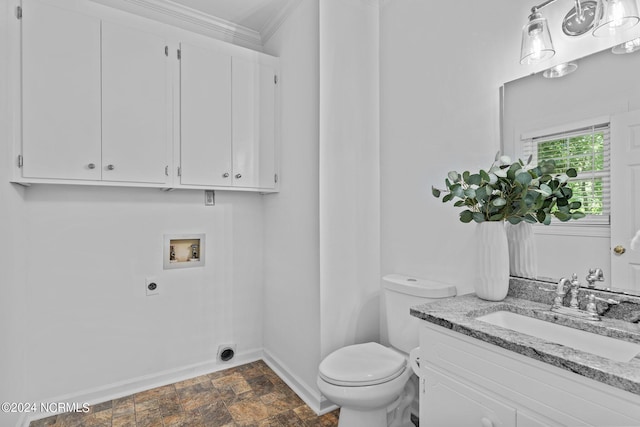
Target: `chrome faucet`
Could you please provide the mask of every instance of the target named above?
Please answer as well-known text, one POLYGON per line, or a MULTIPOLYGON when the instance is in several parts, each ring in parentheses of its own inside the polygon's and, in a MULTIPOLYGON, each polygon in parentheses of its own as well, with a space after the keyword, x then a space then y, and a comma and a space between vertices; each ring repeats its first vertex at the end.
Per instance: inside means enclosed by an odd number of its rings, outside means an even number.
POLYGON ((586 281, 588 282, 588 287, 591 288, 595 288, 595 282, 598 281, 604 281, 604 275, 603 271, 599 268, 594 268, 596 269, 591 269, 590 268, 589 273, 586 277, 586 281))
POLYGON ((586 311, 579 308, 578 294, 579 295, 580 282, 577 279, 577 274, 574 273, 570 279, 565 278, 561 278, 558 283, 556 291, 556 295, 551 310, 553 312, 589 320, 601 320, 597 312, 595 302, 595 296, 590 296, 586 311), (565 307, 562 303, 567 292, 570 292, 571 296, 569 307, 565 307))

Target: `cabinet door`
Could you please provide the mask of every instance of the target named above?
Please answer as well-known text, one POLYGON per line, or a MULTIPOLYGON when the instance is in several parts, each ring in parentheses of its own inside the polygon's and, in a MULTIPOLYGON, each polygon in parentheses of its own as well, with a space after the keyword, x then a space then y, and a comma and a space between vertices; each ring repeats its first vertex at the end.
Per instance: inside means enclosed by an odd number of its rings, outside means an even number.
POLYGON ((498 401, 451 378, 446 377, 428 368, 422 370, 421 380, 423 388, 420 397, 420 425, 428 427, 456 427, 467 426, 490 427, 516 427, 516 410, 498 401))
POLYGON ((22 152, 24 160, 23 177, 38 178, 97 180, 101 178, 100 46, 100 20, 53 6, 44 2, 30 0, 23 2, 22 36, 22 152))
POLYGON ((266 188, 274 188, 275 158, 274 144, 275 138, 275 92, 274 69, 256 62, 234 57, 232 61, 232 107, 233 181, 234 186, 266 188))
POLYGON ((227 186, 232 185, 231 120, 231 56, 222 53, 183 43, 181 47, 180 74, 180 88, 181 104, 180 121, 181 125, 180 134, 181 141, 180 150, 181 176, 179 181, 184 185, 227 186))
POLYGON ((168 177, 165 173, 168 162, 168 126, 171 121, 168 112, 168 62, 165 53, 165 40, 161 37, 109 22, 102 22, 102 115, 103 119, 102 140, 103 166, 102 180, 153 183, 165 183, 168 177))

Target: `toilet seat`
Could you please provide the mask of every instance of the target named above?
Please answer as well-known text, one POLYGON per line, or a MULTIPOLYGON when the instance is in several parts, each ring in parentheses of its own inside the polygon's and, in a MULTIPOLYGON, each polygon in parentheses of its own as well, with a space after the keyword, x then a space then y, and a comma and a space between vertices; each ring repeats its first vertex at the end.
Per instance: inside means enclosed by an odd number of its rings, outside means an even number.
POLYGON ((319 367, 319 376, 325 381, 333 385, 356 387, 375 385, 390 381, 401 375, 407 367, 407 361, 400 353, 374 342, 352 345, 341 348, 328 355, 321 363, 319 367))

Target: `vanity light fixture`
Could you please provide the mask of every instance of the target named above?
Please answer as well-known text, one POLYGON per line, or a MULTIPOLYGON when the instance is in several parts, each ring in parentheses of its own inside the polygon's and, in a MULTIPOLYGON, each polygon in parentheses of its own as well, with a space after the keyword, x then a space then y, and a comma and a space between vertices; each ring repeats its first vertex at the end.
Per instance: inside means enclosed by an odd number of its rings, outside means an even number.
POLYGON ((635 52, 640 50, 640 37, 634 39, 618 45, 612 48, 612 52, 615 54, 626 54, 635 52))
MULTIPOLYGON (((575 6, 567 13, 562 22, 562 31, 568 36, 573 37, 582 35, 592 30, 594 36, 608 36, 632 27, 640 21, 637 4, 637 0, 575 0, 575 6)), ((557 0, 547 0, 539 5, 532 7, 528 22, 523 28, 522 33, 521 55, 520 64, 533 64, 551 58, 555 53, 547 21, 541 14, 540 10, 557 0)))
POLYGON ((548 69, 543 72, 543 77, 548 78, 559 78, 567 75, 575 71, 579 66, 575 63, 562 63, 548 69))
POLYGON ((567 14, 563 20, 562 27, 564 33, 569 36, 579 36, 584 34, 594 28, 597 14, 597 2, 592 0, 586 0, 580 1, 576 0, 575 5, 567 14))
POLYGON ((640 17, 637 5, 636 0, 598 0, 596 15, 599 19, 593 32, 594 36, 598 37, 614 35, 618 31, 627 29, 633 27, 640 21, 640 17))
POLYGON ((539 6, 534 6, 531 10, 531 14, 529 17, 529 22, 523 27, 522 32, 521 57, 520 64, 530 64, 544 60, 552 57, 555 53, 547 21, 539 12, 539 8, 546 4, 539 6))

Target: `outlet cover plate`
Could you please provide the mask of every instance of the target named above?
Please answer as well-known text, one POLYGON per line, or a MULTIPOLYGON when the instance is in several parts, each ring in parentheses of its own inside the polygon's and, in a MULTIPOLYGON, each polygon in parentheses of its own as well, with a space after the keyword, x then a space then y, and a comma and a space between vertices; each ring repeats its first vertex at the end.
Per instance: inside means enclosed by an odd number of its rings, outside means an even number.
POLYGON ((156 279, 152 277, 149 277, 145 278, 145 285, 146 295, 148 296, 159 295, 160 291, 160 287, 156 279))
POLYGON ((205 190, 205 206, 215 206, 215 191, 213 190, 205 190))

